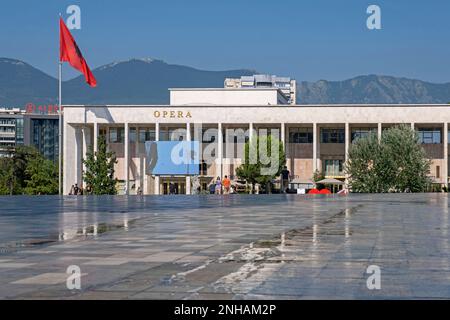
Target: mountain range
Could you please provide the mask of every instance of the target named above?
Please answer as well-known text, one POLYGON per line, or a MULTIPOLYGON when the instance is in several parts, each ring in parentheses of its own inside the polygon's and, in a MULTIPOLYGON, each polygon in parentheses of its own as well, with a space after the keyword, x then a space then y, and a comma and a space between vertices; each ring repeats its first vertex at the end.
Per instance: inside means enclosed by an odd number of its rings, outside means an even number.
MULTIPOLYGON (((111 63, 92 70, 98 82, 98 86, 94 89, 85 84, 83 75, 63 82, 63 104, 169 104, 168 88, 185 87, 223 87, 224 78, 256 74, 256 70, 244 69, 221 71, 205 71, 186 66, 169 64, 161 60, 146 58, 111 63)), ((297 82, 297 104, 356 103, 450 103, 450 83, 440 84, 411 79, 377 75, 365 75, 342 81, 330 81, 322 80, 315 82, 297 82)), ((28 103, 33 103, 37 105, 57 104, 58 87, 56 79, 20 60, 5 58, 0 58, 0 106, 15 107, 23 107, 28 103)))

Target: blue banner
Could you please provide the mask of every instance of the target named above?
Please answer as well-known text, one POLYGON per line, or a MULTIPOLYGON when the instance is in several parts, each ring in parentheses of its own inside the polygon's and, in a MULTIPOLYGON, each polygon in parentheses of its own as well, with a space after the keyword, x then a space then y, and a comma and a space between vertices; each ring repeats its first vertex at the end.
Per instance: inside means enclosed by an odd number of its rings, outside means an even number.
POLYGON ((199 173, 200 158, 199 145, 198 141, 145 141, 146 157, 146 175, 198 175, 199 173))

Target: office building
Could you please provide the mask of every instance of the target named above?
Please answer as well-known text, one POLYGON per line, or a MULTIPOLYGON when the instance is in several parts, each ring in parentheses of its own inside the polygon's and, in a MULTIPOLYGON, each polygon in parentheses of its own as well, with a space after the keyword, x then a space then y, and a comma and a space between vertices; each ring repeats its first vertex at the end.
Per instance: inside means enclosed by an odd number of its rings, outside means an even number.
POLYGON ((18 145, 24 145, 24 116, 25 112, 17 108, 0 108, 0 157, 6 156, 10 155, 11 151, 18 145))
POLYGON ((0 111, 0 156, 7 156, 16 146, 23 145, 34 146, 42 155, 48 159, 56 162, 58 158, 58 132, 59 120, 57 114, 32 113, 17 108, 11 109, 2 108, 0 111))

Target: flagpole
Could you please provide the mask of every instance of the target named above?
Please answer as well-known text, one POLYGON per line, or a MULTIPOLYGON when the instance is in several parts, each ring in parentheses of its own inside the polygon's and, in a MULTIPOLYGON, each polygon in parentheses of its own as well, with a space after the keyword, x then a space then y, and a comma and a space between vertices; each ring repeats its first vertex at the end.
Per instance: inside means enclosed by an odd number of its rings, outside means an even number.
POLYGON ((59 115, 59 131, 58 135, 59 141, 59 149, 58 147, 59 153, 59 193, 61 196, 63 192, 62 189, 62 128, 63 124, 62 119, 62 70, 62 62, 59 62, 59 100, 58 98, 59 105, 58 109, 59 115))
MULTIPOLYGON (((59 87, 58 110, 59 121, 58 130, 58 140, 59 145, 58 150, 59 173, 58 171, 59 177, 58 175, 59 191, 59 195, 63 195, 62 180, 62 146, 63 148, 62 141, 63 124, 62 119, 62 86, 62 60, 61 62, 59 57, 58 59, 59 63, 58 82, 59 87)), ((59 30, 59 38, 60 36, 61 30, 59 30)), ((60 19, 61 17, 61 12, 59 15, 60 19)))

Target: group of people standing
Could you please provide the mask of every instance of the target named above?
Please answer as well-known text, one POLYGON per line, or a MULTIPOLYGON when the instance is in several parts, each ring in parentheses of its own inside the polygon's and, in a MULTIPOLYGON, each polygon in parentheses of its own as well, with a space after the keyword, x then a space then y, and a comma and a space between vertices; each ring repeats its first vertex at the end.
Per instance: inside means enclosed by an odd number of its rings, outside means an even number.
POLYGON ((229 179, 227 175, 226 174, 223 180, 219 177, 218 176, 215 182, 216 183, 212 183, 209 188, 210 194, 228 194, 235 193, 235 191, 232 185, 231 184, 231 180, 229 179))
POLYGON ((72 185, 70 190, 69 195, 87 195, 92 193, 92 189, 89 185, 84 189, 81 187, 77 187, 79 186, 75 183, 76 184, 72 185))

